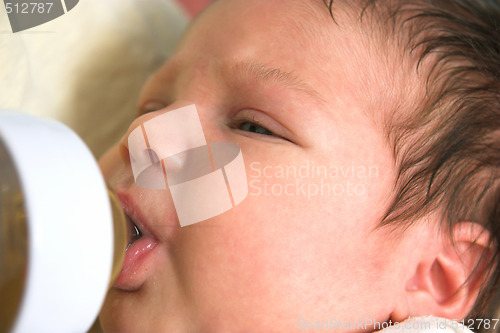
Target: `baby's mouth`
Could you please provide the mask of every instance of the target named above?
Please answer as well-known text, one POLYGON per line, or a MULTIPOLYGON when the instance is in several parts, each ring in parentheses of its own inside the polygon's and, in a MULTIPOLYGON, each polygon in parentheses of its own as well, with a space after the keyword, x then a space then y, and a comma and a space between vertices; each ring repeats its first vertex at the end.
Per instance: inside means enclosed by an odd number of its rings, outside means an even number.
POLYGON ((141 192, 137 191, 134 196, 134 190, 117 189, 116 192, 121 202, 126 219, 128 233, 127 238, 128 243, 122 268, 113 286, 118 289, 125 291, 137 291, 146 281, 152 273, 154 258, 156 251, 157 239, 148 227, 154 224, 154 211, 143 210, 148 206, 147 200, 139 200, 141 197, 141 192))
POLYGON ((142 233, 135 223, 129 215, 125 214, 129 232, 128 233, 129 237, 128 240, 128 244, 126 250, 128 250, 133 243, 142 237, 142 233))

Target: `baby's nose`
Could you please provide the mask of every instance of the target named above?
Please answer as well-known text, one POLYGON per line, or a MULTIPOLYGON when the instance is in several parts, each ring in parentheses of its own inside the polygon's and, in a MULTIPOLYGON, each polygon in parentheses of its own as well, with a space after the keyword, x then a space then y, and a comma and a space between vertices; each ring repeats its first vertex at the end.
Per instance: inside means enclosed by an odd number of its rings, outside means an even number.
MULTIPOLYGON (((152 117, 141 117, 131 125, 136 127, 128 135, 128 146, 132 169, 136 183, 142 187, 152 189, 164 189, 168 187, 166 181, 172 185, 178 182, 177 178, 181 177, 180 170, 184 170, 182 174, 186 174, 185 166, 188 159, 197 159, 207 144, 195 106, 191 105, 171 111, 166 111, 161 114, 156 114, 152 117)), ((211 161, 207 150, 206 160, 211 161)), ((203 171, 210 166, 209 162, 203 171)))
POLYGON ((151 189, 169 189, 172 197, 181 226, 197 223, 227 211, 244 200, 248 192, 245 168, 241 151, 237 145, 227 142, 207 144, 198 114, 195 106, 193 105, 167 112, 157 113, 152 117, 139 119, 128 136, 128 146, 131 164, 135 182, 140 187, 151 189))

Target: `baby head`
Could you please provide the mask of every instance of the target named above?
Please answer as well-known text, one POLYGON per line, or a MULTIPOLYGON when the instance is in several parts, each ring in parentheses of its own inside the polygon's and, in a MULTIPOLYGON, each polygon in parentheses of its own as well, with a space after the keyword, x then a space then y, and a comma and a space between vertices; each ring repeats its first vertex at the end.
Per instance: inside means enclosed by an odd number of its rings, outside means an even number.
POLYGON ((320 1, 218 0, 195 20, 178 47, 177 53, 155 73, 145 85, 139 103, 139 116, 123 139, 101 159, 101 168, 143 236, 131 245, 121 274, 108 296, 100 317, 106 332, 289 332, 315 328, 361 331, 377 330, 385 323, 402 321, 410 316, 429 315, 460 319, 482 310, 498 278, 496 266, 500 216, 500 63, 499 44, 500 8, 473 1, 341 1, 332 3, 320 1), (148 121, 189 104, 195 103, 207 142, 233 142, 242 150, 249 190, 245 200, 229 211, 191 226, 180 227, 170 190, 144 189, 135 183, 129 158, 128 135, 148 121))

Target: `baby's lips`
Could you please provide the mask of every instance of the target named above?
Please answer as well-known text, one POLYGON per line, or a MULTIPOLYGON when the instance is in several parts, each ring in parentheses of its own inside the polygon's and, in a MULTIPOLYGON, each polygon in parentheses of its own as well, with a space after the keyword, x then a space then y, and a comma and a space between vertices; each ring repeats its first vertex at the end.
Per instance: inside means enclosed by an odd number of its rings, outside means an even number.
POLYGON ((123 189, 116 190, 117 195, 122 205, 124 211, 131 225, 137 226, 137 228, 140 232, 140 236, 132 242, 131 241, 126 251, 123 266, 113 286, 119 289, 130 291, 135 291, 139 289, 148 278, 152 271, 152 267, 154 259, 152 258, 154 250, 158 242, 158 238, 154 235, 150 225, 152 224, 151 212, 147 210, 148 216, 146 216, 145 211, 139 204, 146 204, 146 201, 141 200, 141 192, 134 193, 132 188, 127 190, 123 189))
MULTIPOLYGON (((145 209, 144 206, 150 205, 159 209, 163 209, 164 205, 158 206, 150 202, 149 198, 143 190, 137 187, 133 187, 129 189, 116 189, 116 193, 120 201, 125 214, 130 217, 130 218, 140 231, 142 235, 147 236, 156 240, 158 237, 156 231, 151 228, 158 222, 152 221, 154 215, 153 209, 145 209)), ((149 194, 156 197, 160 194, 154 192, 149 194)))
POLYGON ((174 240, 179 231, 180 224, 172 199, 170 191, 166 190, 151 190, 132 185, 133 186, 114 189, 122 205, 124 211, 135 223, 143 236, 148 236, 162 243, 168 244, 174 240))
POLYGON ((157 244, 156 240, 148 236, 144 236, 131 244, 126 253, 122 269, 113 286, 122 290, 133 291, 138 290, 147 279, 152 270, 148 269, 153 263, 151 262, 153 258, 150 259, 157 244))

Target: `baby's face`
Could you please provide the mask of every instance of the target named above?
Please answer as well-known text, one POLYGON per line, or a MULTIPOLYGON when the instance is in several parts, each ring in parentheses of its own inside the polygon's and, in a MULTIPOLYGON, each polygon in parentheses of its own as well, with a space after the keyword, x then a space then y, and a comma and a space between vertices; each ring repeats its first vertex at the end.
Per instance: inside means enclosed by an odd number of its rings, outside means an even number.
POLYGON ((295 332, 321 321, 341 325, 362 320, 387 321, 397 305, 406 283, 406 261, 424 231, 409 230, 397 243, 395 235, 383 229, 374 230, 390 201, 395 174, 391 152, 366 100, 359 97, 371 87, 365 76, 374 60, 356 30, 334 24, 322 1, 220 0, 204 13, 188 31, 175 56, 150 79, 142 93, 140 104, 159 103, 166 107, 142 115, 130 127, 129 132, 145 121, 188 104, 195 104, 208 142, 233 142, 241 148, 246 168, 249 191, 247 198, 233 209, 200 223, 180 228, 169 190, 145 190, 135 184, 128 155, 127 135, 102 158, 101 167, 110 184, 121 196, 125 208, 145 234, 136 255, 129 255, 122 274, 107 298, 101 318, 104 327, 111 332, 295 332))

